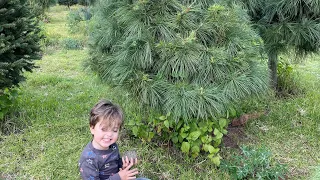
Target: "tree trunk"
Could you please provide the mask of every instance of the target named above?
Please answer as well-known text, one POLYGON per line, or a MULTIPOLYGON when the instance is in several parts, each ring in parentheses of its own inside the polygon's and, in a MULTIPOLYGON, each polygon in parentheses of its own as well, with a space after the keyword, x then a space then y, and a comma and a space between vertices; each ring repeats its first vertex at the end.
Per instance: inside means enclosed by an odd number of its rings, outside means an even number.
POLYGON ((268 66, 270 70, 270 76, 271 80, 270 84, 273 89, 276 90, 277 90, 277 71, 278 57, 278 53, 273 51, 274 52, 269 52, 268 55, 268 66))

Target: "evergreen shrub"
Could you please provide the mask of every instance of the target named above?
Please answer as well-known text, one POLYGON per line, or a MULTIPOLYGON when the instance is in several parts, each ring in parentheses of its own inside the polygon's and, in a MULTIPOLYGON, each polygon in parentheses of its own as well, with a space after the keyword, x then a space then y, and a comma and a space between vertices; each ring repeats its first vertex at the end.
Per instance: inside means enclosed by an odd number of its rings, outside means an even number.
POLYGON ((0 70, 0 97, 1 101, 0 106, 0 118, 1 120, 8 111, 8 108, 12 106, 13 95, 15 91, 11 89, 17 85, 26 78, 23 76, 24 71, 31 71, 35 66, 33 60, 39 59, 41 57, 40 52, 40 29, 36 20, 31 12, 31 10, 26 1, 20 0, 2 0, 0 3, 0 70))
POLYGON ((31 71, 35 67, 33 61, 40 58, 40 47, 39 43, 40 39, 39 32, 40 34, 40 29, 37 21, 35 21, 33 14, 30 13, 30 9, 28 5, 24 3, 26 1, 18 0, 4 0, 0 2, 0 60, 1 58, 0 67, 0 89, 2 90, 5 88, 10 88, 17 85, 20 81, 24 80, 23 71, 31 71))
POLYGON ((82 44, 81 40, 76 39, 72 38, 67 38, 63 39, 62 43, 64 48, 70 50, 82 49, 83 48, 83 44, 82 44))
POLYGON ((70 32, 73 33, 82 33, 87 34, 87 30, 88 22, 91 18, 93 15, 88 7, 84 7, 86 8, 80 8, 76 10, 72 10, 68 13, 67 20, 67 24, 70 32))
MULTIPOLYGON (((149 132, 150 137, 162 134, 163 127, 160 132, 154 133, 160 129, 152 125, 154 119, 170 113, 163 124, 170 134, 179 133, 184 125, 189 126, 182 138, 179 145, 184 152, 188 152, 186 147, 194 148, 195 153, 198 149, 207 150, 205 143, 197 141, 203 133, 198 123, 208 121, 217 124, 220 117, 227 117, 237 104, 249 96, 261 95, 268 89, 268 75, 266 65, 261 61, 260 52, 260 45, 261 41, 256 34, 250 27, 246 12, 236 5, 230 7, 207 0, 193 1, 180 0, 176 1, 166 0, 153 1, 143 0, 107 0, 96 2, 93 19, 93 26, 90 34, 91 38, 90 59, 91 68, 98 73, 103 80, 114 88, 118 88, 127 92, 127 96, 139 105, 140 111, 131 115, 136 123, 142 122, 138 125, 133 125, 132 128, 144 124, 149 127, 140 129, 142 134, 137 134, 135 129, 131 129, 136 136, 141 137, 149 132), (196 143, 192 142, 190 146, 186 145, 189 135, 191 140, 195 139, 196 143), (190 124, 196 124, 192 129, 190 124), (154 113, 159 116, 150 115, 154 113)), ((221 134, 206 131, 207 135, 213 138, 221 134)), ((219 140, 208 143, 216 148, 219 140)), ((212 150, 214 157, 218 157, 216 151, 212 150)))
POLYGON ((37 17, 41 18, 45 17, 45 11, 51 6, 53 6, 57 4, 57 0, 27 0, 31 8, 31 10, 32 14, 33 14, 37 17))

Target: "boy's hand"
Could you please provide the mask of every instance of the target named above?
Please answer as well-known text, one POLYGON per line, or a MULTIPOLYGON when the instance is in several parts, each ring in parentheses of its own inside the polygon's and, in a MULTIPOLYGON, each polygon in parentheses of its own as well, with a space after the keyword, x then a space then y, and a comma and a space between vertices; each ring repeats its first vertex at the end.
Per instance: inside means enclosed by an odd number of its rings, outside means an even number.
MULTIPOLYGON (((121 180, 125 180, 136 179, 136 178, 135 174, 136 175, 139 173, 137 169, 136 168, 131 170, 130 169, 134 164, 132 160, 133 160, 131 157, 131 162, 129 162, 129 164, 123 169, 124 168, 120 168, 120 169, 119 173, 118 173, 121 179, 121 180)), ((127 160, 129 159, 127 158, 126 158, 127 160)))
POLYGON ((122 161, 123 165, 122 164, 122 169, 126 168, 132 161, 133 165, 137 164, 138 162, 137 158, 133 159, 132 157, 129 162, 129 159, 126 155, 125 159, 124 157, 122 157, 122 161))

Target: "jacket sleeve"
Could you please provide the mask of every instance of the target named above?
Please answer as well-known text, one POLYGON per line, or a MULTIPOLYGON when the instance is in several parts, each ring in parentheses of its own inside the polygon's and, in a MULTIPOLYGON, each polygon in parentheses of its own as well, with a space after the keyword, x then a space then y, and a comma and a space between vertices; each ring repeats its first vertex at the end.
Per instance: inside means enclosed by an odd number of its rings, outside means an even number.
POLYGON ((121 180, 121 179, 118 173, 114 174, 114 175, 109 177, 107 180, 121 180))

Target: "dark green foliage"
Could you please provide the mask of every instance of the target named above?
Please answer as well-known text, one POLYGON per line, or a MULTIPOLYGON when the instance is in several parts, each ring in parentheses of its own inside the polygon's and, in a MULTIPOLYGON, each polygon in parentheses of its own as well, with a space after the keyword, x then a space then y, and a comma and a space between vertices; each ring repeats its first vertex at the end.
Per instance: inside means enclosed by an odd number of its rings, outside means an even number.
POLYGON ((285 179, 285 174, 287 170, 285 166, 277 162, 271 160, 272 156, 271 152, 265 148, 254 149, 249 147, 245 146, 241 147, 242 153, 241 155, 233 155, 230 161, 222 161, 221 165, 221 169, 228 172, 231 176, 232 179, 268 179, 272 180, 285 179))
POLYGON ((78 3, 78 0, 58 0, 58 4, 61 5, 65 5, 69 7, 78 3))
POLYGON ((172 1, 168 0, 148 1, 105 0, 97 2, 94 19, 95 24, 91 33, 91 67, 107 82, 112 86, 127 90, 130 98, 136 99, 146 112, 151 109, 157 109, 163 114, 170 112, 176 123, 181 118, 188 122, 197 119, 206 119, 214 116, 218 117, 225 116, 231 104, 249 96, 260 94, 266 90, 268 80, 266 68, 259 63, 259 53, 260 41, 248 24, 249 20, 245 12, 238 5, 231 8, 205 0, 199 1, 172 1))
POLYGON ((57 0, 28 0, 29 4, 30 4, 31 8, 33 14, 38 17, 44 15, 45 12, 49 7, 57 4, 57 0))
POLYGON ((40 58, 40 46, 39 44, 40 38, 39 34, 40 30, 38 23, 30 12, 30 8, 26 2, 21 0, 2 0, 0 3, 0 72, 0 91, 17 85, 20 81, 24 80, 23 71, 31 71, 35 67, 33 61, 40 58))
POLYGON ((319 50, 320 44, 320 0, 267 0, 243 0, 243 2, 247 8, 250 15, 264 42, 269 58, 269 67, 271 70, 271 76, 273 81, 272 86, 277 89, 277 66, 279 53, 285 52, 290 48, 294 48, 298 54, 302 54, 310 52, 315 52, 319 50))

